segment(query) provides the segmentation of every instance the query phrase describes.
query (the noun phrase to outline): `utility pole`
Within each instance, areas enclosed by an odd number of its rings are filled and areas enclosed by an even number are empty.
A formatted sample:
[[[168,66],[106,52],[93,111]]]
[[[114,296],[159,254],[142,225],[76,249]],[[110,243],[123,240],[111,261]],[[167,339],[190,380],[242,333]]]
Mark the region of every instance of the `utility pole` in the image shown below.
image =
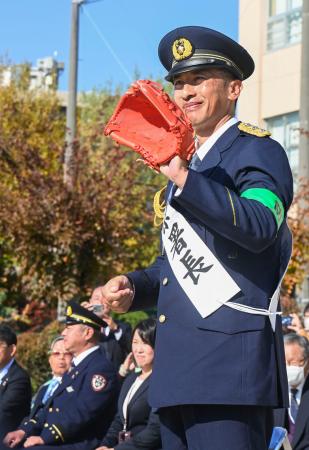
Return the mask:
[[[74,188],[75,178],[75,158],[76,118],[77,88],[78,60],[78,48],[79,26],[79,9],[84,0],[72,0],[71,29],[70,55],[69,70],[68,101],[66,119],[66,146],[64,158],[64,183],[71,192]]]
[[[301,56],[301,82],[300,105],[300,142],[299,165],[299,176],[300,180],[309,181],[309,1],[304,0],[302,8],[302,33]]]

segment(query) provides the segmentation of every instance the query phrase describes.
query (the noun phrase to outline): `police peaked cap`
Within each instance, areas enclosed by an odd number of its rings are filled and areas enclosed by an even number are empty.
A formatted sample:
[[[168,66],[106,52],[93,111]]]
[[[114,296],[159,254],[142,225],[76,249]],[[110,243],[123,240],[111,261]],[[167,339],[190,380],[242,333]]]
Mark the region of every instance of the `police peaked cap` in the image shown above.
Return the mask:
[[[238,43],[220,32],[208,28],[197,26],[187,26],[177,28],[164,36],[159,44],[158,51],[159,57],[161,62],[168,72],[165,80],[172,81],[174,76],[184,72],[210,68],[212,67],[225,69],[235,75],[237,79],[243,80],[249,77],[254,71],[254,61],[247,51]]]
[[[79,324],[83,324],[93,328],[99,330],[103,327],[107,327],[107,323],[104,321],[94,313],[86,308],[83,307],[75,301],[71,300],[67,305],[66,314],[66,325]]]

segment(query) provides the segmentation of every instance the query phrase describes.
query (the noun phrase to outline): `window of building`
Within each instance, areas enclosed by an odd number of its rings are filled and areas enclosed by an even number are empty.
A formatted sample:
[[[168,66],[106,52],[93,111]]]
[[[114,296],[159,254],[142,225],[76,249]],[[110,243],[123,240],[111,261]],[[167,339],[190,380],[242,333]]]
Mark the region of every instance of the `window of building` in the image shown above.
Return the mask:
[[[269,1],[267,31],[267,50],[275,50],[297,43],[301,41],[302,21],[302,6],[303,0],[268,0]]]
[[[288,157],[293,174],[294,180],[298,179],[297,178],[299,159],[299,139],[300,135],[299,126],[299,113],[297,112],[287,114],[278,116],[270,118],[266,120],[267,128],[271,133],[273,135],[271,137],[279,142],[287,152]]]

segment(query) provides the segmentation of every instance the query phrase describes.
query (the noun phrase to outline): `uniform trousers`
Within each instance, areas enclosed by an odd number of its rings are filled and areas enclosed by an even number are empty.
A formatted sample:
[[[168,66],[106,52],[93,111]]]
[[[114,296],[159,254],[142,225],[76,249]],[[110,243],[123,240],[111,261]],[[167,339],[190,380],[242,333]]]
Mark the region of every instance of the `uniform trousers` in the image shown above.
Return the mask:
[[[271,407],[227,405],[180,405],[159,409],[163,450],[267,450],[271,437],[273,425],[272,412]]]

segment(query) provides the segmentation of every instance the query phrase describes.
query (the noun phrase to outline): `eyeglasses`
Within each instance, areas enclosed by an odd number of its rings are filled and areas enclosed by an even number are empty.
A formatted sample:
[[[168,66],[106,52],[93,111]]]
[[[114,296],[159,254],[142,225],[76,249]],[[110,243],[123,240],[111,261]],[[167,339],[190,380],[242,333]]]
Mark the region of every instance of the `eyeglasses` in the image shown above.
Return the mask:
[[[72,354],[69,352],[51,352],[50,354],[51,356],[55,356],[56,358],[63,357],[72,357]]]

